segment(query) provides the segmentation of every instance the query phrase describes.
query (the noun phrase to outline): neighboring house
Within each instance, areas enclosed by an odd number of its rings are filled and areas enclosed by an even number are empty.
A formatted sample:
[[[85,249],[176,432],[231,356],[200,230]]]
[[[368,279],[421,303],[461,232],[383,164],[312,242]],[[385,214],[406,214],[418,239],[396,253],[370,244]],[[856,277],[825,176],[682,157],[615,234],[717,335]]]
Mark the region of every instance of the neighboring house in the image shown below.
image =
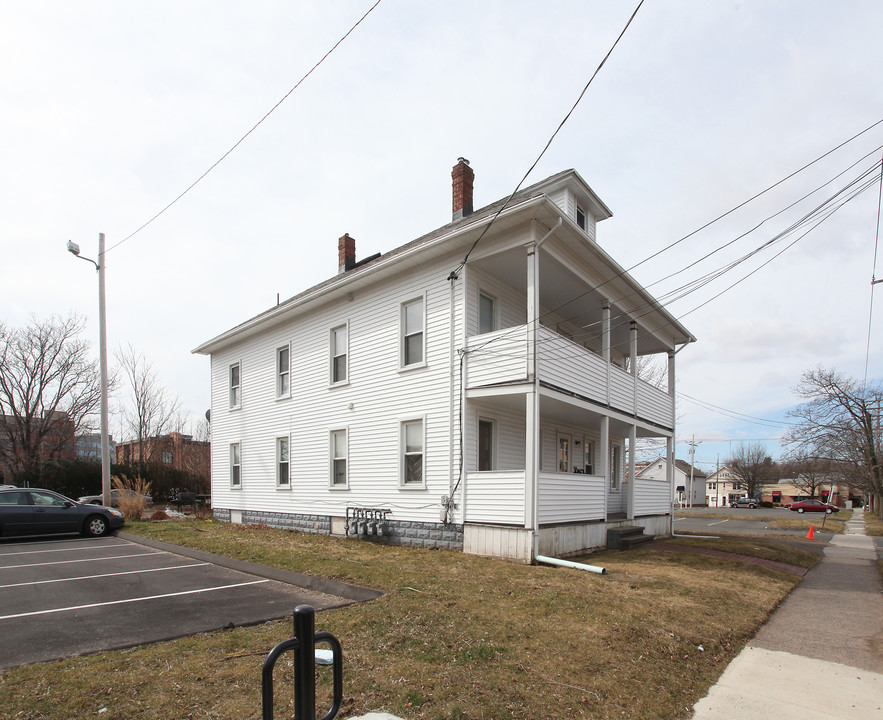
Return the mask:
[[[347,234],[338,240],[338,274],[197,347],[194,352],[211,356],[212,420],[212,504],[216,518],[340,535],[374,531],[382,542],[447,547],[530,562],[537,554],[564,555],[606,545],[606,527],[628,521],[661,535],[669,531],[672,478],[624,482],[638,437],[664,438],[673,454],[675,352],[695,338],[596,243],[596,223],[612,215],[576,171],[564,171],[473,213],[473,171],[462,158],[453,169],[453,222],[385,254],[356,261],[355,240]],[[661,391],[622,369],[647,353],[667,357],[668,391]],[[383,522],[352,523],[361,514]]]
[[[747,491],[742,486],[742,482],[728,466],[724,466],[707,476],[706,504],[710,507],[725,507],[742,497],[747,497]]]
[[[98,433],[90,433],[92,434],[78,435],[75,440],[75,453],[77,458],[87,460],[101,462],[101,435]],[[115,443],[112,436],[109,437],[110,462],[115,462]]]
[[[682,506],[703,506],[707,504],[706,493],[706,485],[707,477],[704,472],[684,461],[675,459],[674,470],[675,501]],[[648,463],[636,476],[640,480],[665,481],[668,476],[668,462],[664,457]]]
[[[144,462],[158,463],[179,470],[206,477],[210,468],[210,460],[211,450],[209,442],[196,440],[190,435],[185,435],[178,432],[173,432],[166,435],[148,438],[140,442],[136,440],[116,443],[116,461],[120,464],[136,464],[143,458]]]

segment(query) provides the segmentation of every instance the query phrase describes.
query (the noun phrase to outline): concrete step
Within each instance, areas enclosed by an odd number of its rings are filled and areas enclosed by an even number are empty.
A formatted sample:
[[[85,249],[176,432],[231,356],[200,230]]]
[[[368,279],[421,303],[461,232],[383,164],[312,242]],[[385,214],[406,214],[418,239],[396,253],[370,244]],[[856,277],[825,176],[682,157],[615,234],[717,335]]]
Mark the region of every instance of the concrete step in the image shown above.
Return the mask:
[[[652,535],[645,535],[643,526],[620,526],[622,527],[612,528],[607,531],[607,549],[627,549],[653,540],[656,537]]]

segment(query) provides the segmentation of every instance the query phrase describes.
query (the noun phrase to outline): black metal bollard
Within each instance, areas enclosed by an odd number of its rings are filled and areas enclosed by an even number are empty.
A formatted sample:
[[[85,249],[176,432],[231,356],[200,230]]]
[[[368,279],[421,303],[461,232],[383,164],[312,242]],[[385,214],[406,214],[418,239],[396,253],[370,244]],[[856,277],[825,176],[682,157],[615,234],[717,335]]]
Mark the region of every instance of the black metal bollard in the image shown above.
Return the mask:
[[[333,698],[331,710],[319,720],[333,720],[339,712],[342,702],[342,652],[340,644],[335,636],[326,632],[315,633],[314,610],[310,605],[301,605],[295,608],[293,621],[294,629],[294,637],[276,645],[267,656],[262,669],[262,720],[273,720],[273,670],[276,662],[281,655],[290,650],[294,650],[294,694],[295,720],[316,720],[315,697],[315,642],[327,642],[331,646],[333,659]]]

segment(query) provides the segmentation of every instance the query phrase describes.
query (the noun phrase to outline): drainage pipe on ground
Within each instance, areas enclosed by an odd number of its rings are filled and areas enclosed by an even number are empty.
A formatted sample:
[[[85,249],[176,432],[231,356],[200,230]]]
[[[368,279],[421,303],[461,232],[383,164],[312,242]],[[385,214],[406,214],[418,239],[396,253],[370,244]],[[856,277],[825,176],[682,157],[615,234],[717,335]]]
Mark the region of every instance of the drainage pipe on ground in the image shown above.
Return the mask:
[[[582,570],[599,574],[606,575],[607,573],[606,568],[598,566],[589,565],[561,559],[546,556],[536,555],[535,558],[537,562],[558,566]]]

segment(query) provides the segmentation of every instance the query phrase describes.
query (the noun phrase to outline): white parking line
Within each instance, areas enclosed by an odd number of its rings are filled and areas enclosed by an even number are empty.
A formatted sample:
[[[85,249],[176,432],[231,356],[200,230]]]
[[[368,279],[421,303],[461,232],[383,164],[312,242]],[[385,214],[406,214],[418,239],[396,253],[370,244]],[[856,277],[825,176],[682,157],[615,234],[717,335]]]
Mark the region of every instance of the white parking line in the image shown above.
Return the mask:
[[[714,525],[721,524],[727,522],[729,522],[729,518],[715,522],[709,523],[708,524],[709,527]]]
[[[85,559],[60,561],[41,563],[37,563],[16,565],[0,566],[0,570],[7,569],[12,569],[34,567],[87,562],[98,562],[111,559],[118,559],[154,555],[161,555],[166,554],[161,552],[144,552],[146,553],[129,554],[125,555],[96,558],[89,558]]]
[[[202,593],[253,585],[269,582],[268,578],[258,580],[222,586],[143,597],[74,606],[0,616],[0,621],[4,620],[79,610],[144,601]]]
[[[129,544],[121,543],[117,543],[115,544],[108,544],[100,546],[69,548],[65,548],[45,550],[39,550],[18,552],[9,554],[8,556],[14,555],[16,556],[30,554],[55,553],[60,552],[73,552],[79,550],[98,550],[125,547]]]
[[[0,589],[28,586],[73,581],[93,579],[151,572],[157,572],[162,571],[196,567],[209,565],[211,563],[202,562],[161,568],[152,568],[148,569],[117,572],[75,577],[71,578],[65,578],[0,585]]]

